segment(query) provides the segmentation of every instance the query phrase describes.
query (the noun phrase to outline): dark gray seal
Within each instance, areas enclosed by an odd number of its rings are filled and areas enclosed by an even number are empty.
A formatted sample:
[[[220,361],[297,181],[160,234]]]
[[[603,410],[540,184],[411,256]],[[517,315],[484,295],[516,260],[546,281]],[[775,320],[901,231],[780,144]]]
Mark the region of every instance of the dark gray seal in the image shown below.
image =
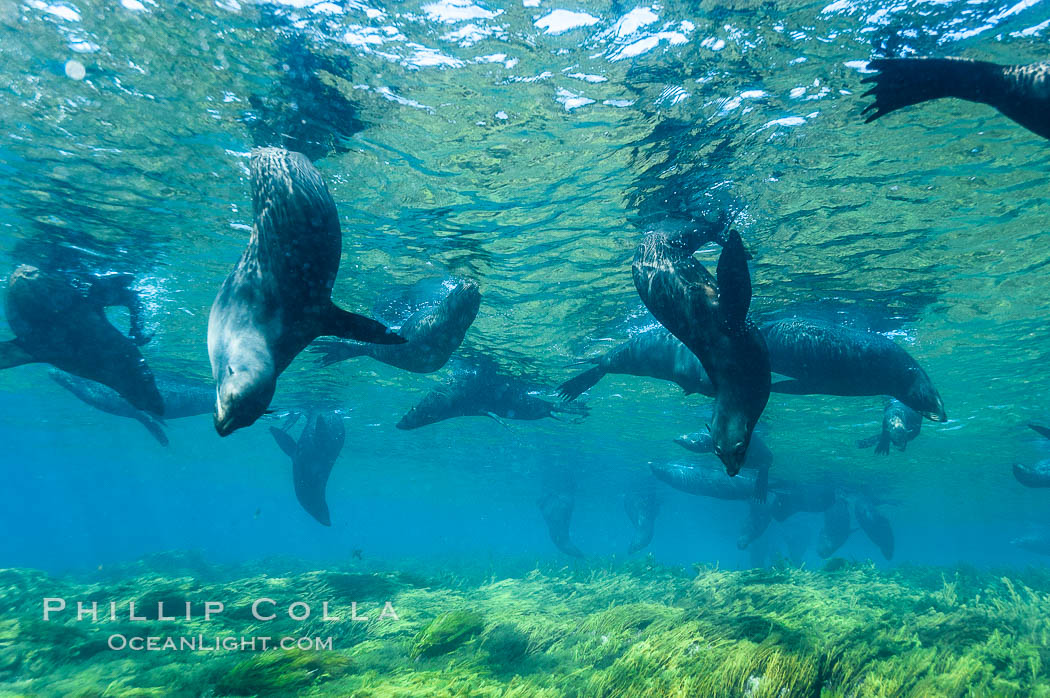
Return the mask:
[[[812,513],[823,513],[833,506],[836,500],[835,490],[832,486],[824,483],[788,483],[777,486],[776,497],[772,503],[772,514],[775,520],[782,522],[797,513],[803,512]]]
[[[287,431],[294,423],[287,425],[285,429],[271,427],[270,431],[279,446],[292,460],[293,483],[296,496],[302,508],[324,526],[331,526],[330,512],[326,499],[326,487],[333,467],[344,445],[345,433],[342,417],[334,412],[318,412],[309,415],[305,426],[297,442]]]
[[[537,502],[539,508],[548,528],[550,539],[560,551],[572,557],[583,558],[583,554],[570,538],[569,533],[569,528],[574,507],[574,496],[567,492],[549,492],[542,495]]]
[[[875,454],[888,455],[891,444],[903,452],[910,441],[915,439],[920,433],[922,421],[922,415],[893,397],[887,402],[884,411],[881,434],[857,441],[857,447],[862,448],[869,448],[875,445]]]
[[[682,388],[687,395],[698,393],[711,397],[715,396],[714,387],[696,355],[663,326],[646,330],[601,356],[585,361],[596,365],[558,386],[557,392],[566,400],[573,400],[592,387],[607,374],[619,374],[653,378],[674,382]]]
[[[562,414],[585,416],[588,411],[585,405],[573,403],[557,404],[537,397],[544,389],[499,372],[492,362],[480,361],[473,364],[458,367],[444,385],[430,392],[396,424],[399,429],[410,430],[455,417],[482,416],[520,420],[535,420]]]
[[[354,357],[369,356],[394,367],[417,373],[430,373],[443,367],[463,340],[468,329],[476,317],[480,306],[481,296],[477,282],[469,279],[449,279],[442,287],[443,294],[437,302],[417,310],[399,323],[392,323],[390,327],[406,340],[404,344],[390,345],[365,343],[334,339],[321,339],[314,342],[311,349],[322,353],[321,362],[325,366]]]
[[[48,363],[65,372],[109,386],[136,407],[159,416],[163,414],[164,406],[152,373],[138,347],[149,340],[141,332],[141,317],[136,301],[128,298],[130,277],[122,275],[103,277],[87,283],[87,288],[78,287],[61,275],[22,264],[10,276],[6,301],[6,317],[16,338],[0,344],[0,369],[35,362]],[[131,314],[131,337],[124,335],[107,320],[104,310],[108,305],[127,305]]]
[[[162,446],[169,446],[169,441],[164,430],[164,422],[150,414],[135,407],[116,391],[103,384],[55,370],[50,372],[51,378],[62,387],[87,404],[106,413],[139,421]],[[214,390],[210,385],[176,376],[159,373],[154,376],[156,385],[162,397],[164,406],[164,420],[176,419],[210,413],[213,409],[215,396]]]
[[[746,469],[768,469],[773,463],[773,454],[758,434],[752,436],[751,444],[742,467]],[[684,435],[674,439],[675,443],[692,452],[700,454],[714,454],[713,438],[709,432],[702,431]]]
[[[871,541],[877,546],[886,560],[892,560],[894,553],[895,541],[893,531],[888,519],[871,503],[865,500],[859,500],[854,503],[854,515],[860,527]]]
[[[868,68],[880,71],[861,80],[873,85],[863,96],[873,96],[875,101],[864,108],[867,123],[904,107],[940,98],[956,98],[989,105],[1020,125],[1045,138],[1050,138],[1050,62],[1006,66],[993,63],[959,58],[878,58],[869,62]]]
[[[773,372],[786,376],[793,380],[778,381],[773,387],[774,392],[794,394],[820,394],[842,396],[865,396],[890,395],[932,421],[945,422],[946,416],[941,397],[927,374],[909,354],[895,343],[879,334],[802,318],[790,318],[769,323],[762,327]]]
[[[274,394],[277,377],[310,342],[324,334],[362,341],[391,344],[405,341],[374,320],[345,311],[332,304],[331,291],[338,271],[342,240],[336,206],[319,172],[304,155],[272,147],[252,150],[250,173],[254,221],[248,245],[237,265],[225,280],[212,307],[208,326],[208,349],[217,390],[214,421],[220,437],[252,424],[265,412]]]
[[[713,437],[715,454],[721,459],[730,475],[737,475],[744,461],[754,428],[768,400],[771,380],[769,356],[763,337],[747,315],[752,293],[746,253],[738,232],[730,231],[717,264],[717,280],[692,256],[702,239],[682,236],[672,238],[660,233],[649,233],[637,248],[633,264],[633,279],[641,299],[656,319],[697,356],[716,390],[710,431]]]
[[[1050,459],[1045,459],[1033,465],[1013,464],[1013,473],[1016,480],[1025,487],[1034,488],[1045,488],[1050,487]],[[1034,424],[1028,424],[1030,428],[1046,438],[1050,438],[1050,429]]]
[[[840,497],[836,497],[831,507],[824,511],[824,522],[818,536],[817,553],[823,559],[828,559],[846,542],[852,531],[850,513],[848,503]]]
[[[772,519],[772,513],[771,504],[753,499],[748,502],[748,513],[744,521],[741,532],[737,540],[737,549],[745,550],[767,530]]]
[[[654,535],[655,522],[660,506],[659,500],[654,492],[644,491],[631,491],[624,496],[624,504],[625,512],[635,530],[635,536],[628,548],[628,555],[641,551],[650,544]]]

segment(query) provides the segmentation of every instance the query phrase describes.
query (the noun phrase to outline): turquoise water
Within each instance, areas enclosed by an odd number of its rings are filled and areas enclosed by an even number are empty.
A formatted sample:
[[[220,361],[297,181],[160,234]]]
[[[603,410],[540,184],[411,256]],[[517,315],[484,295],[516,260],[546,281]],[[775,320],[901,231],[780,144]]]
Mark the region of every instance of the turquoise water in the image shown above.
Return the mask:
[[[1045,521],[1047,493],[1020,487],[1009,468],[1045,458],[1046,444],[1024,424],[1046,420],[1050,251],[1043,242],[1050,154],[1044,141],[984,106],[943,100],[862,124],[864,62],[883,44],[891,51],[1025,63],[1044,59],[1050,8],[1041,2],[787,3],[471,3],[466,0],[397,3],[43,2],[0,2],[0,267],[58,257],[97,270],[134,272],[155,337],[143,350],[152,368],[208,381],[207,314],[216,291],[242,251],[252,221],[246,162],[264,107],[296,104],[322,145],[312,154],[336,201],[344,233],[342,265],[333,297],[344,307],[366,313],[388,293],[429,277],[472,277],[481,284],[482,308],[456,356],[492,358],[505,371],[551,387],[573,375],[572,361],[606,351],[648,323],[630,276],[630,261],[641,234],[692,212],[730,206],[751,253],[757,317],[793,312],[845,319],[886,333],[922,363],[945,399],[947,424],[927,423],[907,451],[880,458],[854,444],[880,429],[882,399],[772,395],[759,429],[775,454],[775,477],[827,480],[878,493],[897,532],[897,562],[1026,565],[1039,559],[1008,544]],[[325,530],[301,511],[292,496],[288,463],[261,423],[223,440],[205,415],[170,423],[170,447],[159,447],[136,422],[92,411],[53,384],[40,364],[0,372],[4,478],[0,564],[60,570],[94,567],[169,549],[199,549],[222,560],[281,555],[340,561],[357,547],[376,560],[559,561],[535,506],[543,468],[556,463],[578,476],[573,538],[589,557],[621,556],[631,533],[618,496],[654,461],[691,458],[670,439],[704,427],[707,399],[649,379],[610,375],[585,396],[591,415],[578,424],[461,418],[405,433],[393,425],[449,372],[416,376],[362,357],[324,369],[306,352],[280,378],[275,407],[336,406],[346,415],[347,443],[327,490],[334,526]],[[747,567],[752,559],[734,546],[744,507],[667,491],[651,550],[658,561]],[[877,558],[875,547],[856,534],[839,554]],[[709,247],[699,257],[712,266],[718,251]],[[815,534],[819,516],[798,524]]]

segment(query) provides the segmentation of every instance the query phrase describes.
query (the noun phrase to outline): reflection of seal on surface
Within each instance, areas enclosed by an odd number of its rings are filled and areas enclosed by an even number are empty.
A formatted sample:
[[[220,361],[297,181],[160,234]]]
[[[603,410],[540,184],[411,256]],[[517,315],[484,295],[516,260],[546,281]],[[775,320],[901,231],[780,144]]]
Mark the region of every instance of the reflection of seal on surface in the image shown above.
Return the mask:
[[[942,400],[928,375],[905,350],[883,335],[807,319],[791,318],[768,323],[761,328],[768,347],[772,370],[794,380],[777,381],[772,388],[774,392],[794,394],[821,394],[843,396],[865,396],[890,395],[933,421],[946,421],[946,416]]]
[[[130,277],[120,276],[103,277],[91,284],[86,291],[81,291],[63,277],[23,264],[10,277],[6,302],[7,319],[16,338],[0,344],[0,369],[35,362],[48,363],[66,372],[104,384],[115,390],[137,408],[159,415],[163,415],[164,405],[146,361],[136,345],[148,341],[140,334],[141,326],[136,305],[129,301],[126,294],[115,291],[114,286],[127,286]],[[108,321],[103,308],[113,304],[128,305],[132,313],[132,339],[124,335]]]
[[[564,383],[557,390],[564,400],[573,400],[593,386],[607,374],[622,374],[655,378],[676,383],[688,394],[699,393],[711,397],[715,395],[714,388],[696,355],[665,328],[661,326],[643,332],[601,356],[585,361],[596,365]]]
[[[280,447],[293,461],[293,480],[296,497],[304,510],[325,526],[331,526],[330,514],[326,499],[326,488],[332,468],[342,449],[345,441],[345,430],[342,419],[337,413],[315,412],[310,415],[297,442],[286,431],[272,427],[270,431]]]
[[[861,80],[874,85],[862,96],[872,96],[876,100],[863,110],[868,123],[903,107],[935,99],[950,97],[987,104],[1024,127],[1045,138],[1050,138],[1050,62],[1016,66],[1004,66],[992,63],[958,58],[879,58],[869,62],[868,67],[880,72]]]
[[[405,341],[374,320],[344,311],[331,302],[331,291],[338,270],[342,240],[335,204],[320,174],[302,154],[274,148],[263,148],[252,151],[251,178],[254,223],[246,251],[223,284],[210,312],[207,344],[217,391],[215,426],[221,437],[255,422],[267,409],[276,387],[276,379],[302,349],[321,334],[379,343],[397,343]]]
[[[392,345],[370,344],[334,339],[322,339],[313,343],[310,349],[323,353],[321,363],[326,366],[350,358],[367,355],[391,366],[418,373],[430,373],[443,367],[463,340],[468,329],[477,316],[481,298],[477,282],[470,279],[452,279],[444,285],[444,294],[438,302],[413,313],[397,328],[398,334],[405,340],[404,344]]]
[[[770,385],[769,357],[763,338],[747,315],[752,293],[746,253],[738,233],[731,230],[717,264],[717,281],[693,256],[698,241],[685,237],[671,238],[659,233],[648,234],[637,248],[633,264],[634,283],[643,302],[660,323],[679,339],[698,357],[716,392],[710,431],[714,440],[715,453],[724,463],[729,474],[734,476],[743,464],[754,428],[768,400]]]

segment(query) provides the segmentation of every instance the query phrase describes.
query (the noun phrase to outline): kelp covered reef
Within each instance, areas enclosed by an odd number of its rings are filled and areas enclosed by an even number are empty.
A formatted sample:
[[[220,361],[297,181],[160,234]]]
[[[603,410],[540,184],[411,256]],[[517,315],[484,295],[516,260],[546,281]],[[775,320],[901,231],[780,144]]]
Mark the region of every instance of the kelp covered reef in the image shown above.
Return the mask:
[[[1050,696],[1050,573],[1040,570],[998,574],[967,568],[900,567],[890,571],[835,558],[820,571],[781,566],[739,572],[701,566],[691,570],[656,567],[649,559],[632,563],[537,569],[507,577],[491,570],[459,576],[435,571],[310,570],[289,562],[278,576],[274,564],[219,568],[172,554],[83,579],[15,569],[0,570],[0,603],[7,610],[0,624],[0,696],[71,696],[79,698],[162,696],[650,696],[746,696],[750,698],[801,696]],[[112,650],[111,636],[142,637],[256,637],[331,638],[331,650]],[[76,620],[76,601],[100,604],[100,621]],[[43,621],[43,598],[65,598],[69,607]],[[312,606],[310,619],[290,620],[287,605],[298,600]],[[261,608],[277,617],[260,622],[250,610],[257,599],[273,599]],[[205,620],[203,601],[222,601],[225,610]],[[388,601],[398,618],[379,618]],[[322,620],[321,603],[340,621]],[[128,604],[133,600],[139,619],[129,620]],[[115,602],[117,620],[107,618]],[[350,620],[351,612],[369,620]]]

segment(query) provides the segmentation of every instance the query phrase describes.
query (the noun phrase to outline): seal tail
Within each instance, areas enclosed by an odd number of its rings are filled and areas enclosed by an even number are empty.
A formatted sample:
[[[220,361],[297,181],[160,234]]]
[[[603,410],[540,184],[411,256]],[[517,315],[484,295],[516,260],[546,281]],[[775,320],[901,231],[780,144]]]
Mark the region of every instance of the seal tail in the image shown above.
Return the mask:
[[[862,79],[862,83],[873,84],[863,97],[873,96],[875,101],[864,108],[861,115],[866,115],[865,124],[899,109],[934,99],[952,97],[993,105],[1005,86],[1003,68],[997,64],[956,58],[878,58],[869,62],[868,67],[880,72]]]
[[[584,392],[588,390],[603,378],[606,372],[600,365],[587,370],[571,379],[561,384],[555,391],[563,401],[571,401],[576,399]]]
[[[34,357],[22,349],[19,345],[16,340],[12,340],[0,343],[0,369],[5,369],[29,363],[35,362]]]
[[[325,318],[321,334],[377,344],[400,344],[407,343],[405,339],[381,323],[373,319],[343,310],[332,304]]]

